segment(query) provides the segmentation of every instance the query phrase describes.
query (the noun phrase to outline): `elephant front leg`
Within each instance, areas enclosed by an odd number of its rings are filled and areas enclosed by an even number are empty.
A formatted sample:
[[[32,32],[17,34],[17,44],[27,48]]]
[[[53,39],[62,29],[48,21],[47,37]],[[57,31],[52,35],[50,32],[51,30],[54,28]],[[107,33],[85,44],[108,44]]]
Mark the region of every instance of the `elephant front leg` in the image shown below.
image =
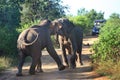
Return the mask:
[[[70,68],[74,69],[75,67],[76,69],[76,61],[77,59],[76,50],[74,50],[74,54],[71,56],[70,61]]]
[[[17,71],[16,76],[22,76],[22,67],[25,61],[25,57],[27,57],[21,53],[20,55],[19,53],[19,60],[18,69],[18,73]]]
[[[69,68],[69,65],[66,53],[65,47],[66,46],[62,45],[62,50],[63,60],[66,64]]]
[[[80,65],[83,65],[82,59],[81,55],[82,56],[81,54],[82,50],[82,48],[79,52],[78,50],[79,60]]]
[[[81,53],[77,53],[79,54],[79,59],[80,65],[84,65],[83,64],[81,56]]]

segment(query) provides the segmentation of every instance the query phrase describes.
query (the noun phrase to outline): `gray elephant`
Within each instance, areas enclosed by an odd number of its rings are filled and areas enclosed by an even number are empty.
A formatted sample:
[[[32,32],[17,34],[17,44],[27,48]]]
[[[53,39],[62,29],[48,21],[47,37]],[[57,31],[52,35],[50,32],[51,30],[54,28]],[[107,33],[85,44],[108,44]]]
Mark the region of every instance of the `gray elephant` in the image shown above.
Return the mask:
[[[18,67],[18,74],[17,72],[16,76],[22,76],[22,67],[24,63],[25,59],[27,56],[31,56],[32,58],[32,64],[31,64],[29,72],[31,75],[35,74],[35,69],[37,64],[39,67],[41,72],[42,72],[41,63],[41,53],[42,55],[41,51],[45,48],[46,48],[51,57],[54,59],[58,66],[59,71],[60,70],[64,70],[65,68],[65,67],[62,63],[54,48],[50,37],[50,33],[49,28],[50,28],[52,24],[51,25],[51,21],[47,20],[43,20],[39,25],[35,25],[23,31],[19,36],[17,42],[17,47],[19,51],[19,59],[20,57]]]
[[[73,54],[70,59],[70,66],[71,68],[75,68],[76,67],[76,63],[75,62],[77,59],[77,54],[75,53],[78,53],[81,66],[82,65],[83,65],[81,57],[82,48],[83,36],[83,32],[81,28],[80,27],[76,27],[72,22],[65,18],[62,18],[58,19],[52,22],[56,24],[55,27],[57,31],[56,30],[57,34],[65,36],[68,40],[69,38],[72,44]]]

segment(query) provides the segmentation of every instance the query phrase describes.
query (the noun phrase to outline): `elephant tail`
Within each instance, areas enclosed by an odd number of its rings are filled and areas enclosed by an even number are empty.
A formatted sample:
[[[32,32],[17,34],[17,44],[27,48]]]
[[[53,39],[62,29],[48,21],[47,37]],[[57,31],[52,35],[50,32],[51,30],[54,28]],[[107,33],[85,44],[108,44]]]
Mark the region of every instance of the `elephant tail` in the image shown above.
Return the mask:
[[[24,38],[23,44],[27,46],[34,44],[37,40],[39,35],[37,32],[32,29],[29,29],[26,34]],[[31,42],[29,42],[25,41],[27,36],[28,32],[30,32],[34,34],[35,34],[35,39]]]
[[[39,35],[37,32],[31,29],[26,29],[28,30],[23,31],[20,35],[18,39],[18,43],[21,48],[27,46],[34,44],[37,40]],[[35,38],[32,42],[28,42],[27,40],[27,37],[29,32],[32,32],[30,33],[35,34]]]

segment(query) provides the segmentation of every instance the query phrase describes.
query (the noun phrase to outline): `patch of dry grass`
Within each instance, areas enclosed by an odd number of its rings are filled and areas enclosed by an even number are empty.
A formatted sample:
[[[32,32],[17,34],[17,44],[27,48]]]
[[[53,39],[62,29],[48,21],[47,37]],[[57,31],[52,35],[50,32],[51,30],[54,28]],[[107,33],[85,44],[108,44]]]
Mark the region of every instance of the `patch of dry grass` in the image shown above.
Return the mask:
[[[0,71],[1,71],[9,67],[10,65],[10,59],[9,58],[1,57],[0,58]]]
[[[105,75],[106,76],[110,76],[110,79],[113,80],[119,80],[120,78],[120,61],[118,62],[114,62],[110,60],[109,61],[105,61],[101,62],[96,65],[94,65],[95,67],[96,72],[103,76]]]

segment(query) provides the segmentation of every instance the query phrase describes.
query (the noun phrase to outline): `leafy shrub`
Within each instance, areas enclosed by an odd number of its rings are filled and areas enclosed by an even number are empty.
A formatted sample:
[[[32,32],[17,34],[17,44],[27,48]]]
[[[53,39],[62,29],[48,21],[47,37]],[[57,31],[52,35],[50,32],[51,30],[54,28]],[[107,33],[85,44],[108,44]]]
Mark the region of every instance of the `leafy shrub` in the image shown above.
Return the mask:
[[[36,21],[27,23],[28,24],[21,24],[21,27],[17,28],[17,32],[19,32],[19,33],[28,28],[32,26],[33,25],[35,25],[39,23],[41,21],[37,20]]]
[[[11,61],[8,63],[13,64],[18,61],[15,59],[17,59],[16,55],[17,57],[17,50],[16,45],[17,41],[18,33],[15,29],[10,29],[6,27],[2,27],[1,29],[0,27],[0,50],[4,51],[3,52],[2,55],[3,56],[7,59],[7,58],[11,58]]]
[[[120,19],[114,19],[116,20],[110,19],[112,20],[108,20],[106,24],[101,30],[99,37],[99,41],[98,41],[92,46],[94,53],[92,57],[94,60],[104,60],[102,61],[106,60],[110,60],[111,59],[115,61],[119,60],[120,56],[119,58],[120,54],[120,44],[119,46],[120,42]]]
[[[16,56],[17,51],[16,47],[16,43],[18,34],[16,31],[16,30],[11,29],[11,30],[5,27],[4,27],[0,29],[0,49],[3,50],[4,55],[3,53],[4,56],[9,56],[13,57]]]
[[[92,21],[88,18],[86,17],[88,16],[78,15],[79,16],[75,16],[71,17],[71,16],[67,18],[71,21],[77,26],[81,27],[83,30],[84,34],[91,34],[91,30],[93,26],[93,21],[91,22]]]
[[[97,72],[103,75],[110,75],[112,80],[116,80],[120,79],[120,75],[117,74],[120,74],[120,70],[119,65],[120,67],[120,19],[109,19],[105,25],[101,30],[100,34],[98,38],[98,42],[97,40],[92,47],[93,55],[91,57],[93,60],[94,65],[95,63],[94,67],[95,65]]]
[[[34,23],[24,24],[24,25],[16,29],[10,28],[12,29],[10,29],[6,27],[0,27],[0,51],[3,53],[0,53],[0,54],[6,58],[7,61],[7,57],[10,58],[11,58],[10,63],[12,65],[17,63],[17,58],[18,54],[16,44],[17,46],[17,40],[19,33],[23,31],[25,29],[29,27],[31,26],[29,25],[35,24],[39,21],[37,21]]]

